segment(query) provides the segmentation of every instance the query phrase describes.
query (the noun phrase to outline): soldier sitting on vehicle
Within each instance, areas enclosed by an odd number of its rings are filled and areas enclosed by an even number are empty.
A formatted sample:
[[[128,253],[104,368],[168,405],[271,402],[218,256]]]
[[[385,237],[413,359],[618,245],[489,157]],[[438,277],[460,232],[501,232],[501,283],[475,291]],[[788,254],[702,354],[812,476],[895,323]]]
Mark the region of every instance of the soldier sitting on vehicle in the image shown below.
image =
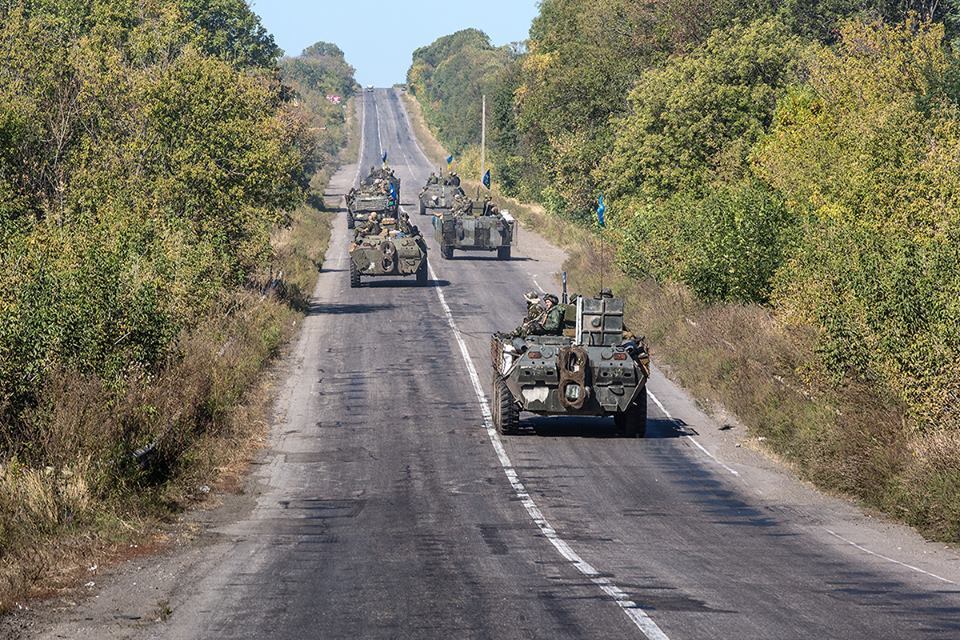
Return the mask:
[[[399,216],[397,227],[400,232],[408,236],[413,236],[418,235],[419,232],[416,226],[411,225],[408,214],[405,212],[401,212]]]
[[[497,205],[492,202],[492,198],[490,196],[486,196],[483,206],[482,215],[487,216],[495,216],[499,214],[499,209]]]
[[[460,186],[461,180],[457,173],[451,172],[448,177],[447,182],[448,186]]]
[[[527,311],[525,316],[520,325],[519,325],[507,336],[512,338],[521,337],[525,337],[529,334],[532,327],[536,324],[543,314],[543,308],[541,307],[539,294],[535,291],[531,290],[523,295],[527,305]]]
[[[427,181],[427,185],[432,185],[439,184],[440,181],[438,176],[433,172],[431,172],[430,176],[429,176]]]
[[[544,301],[544,310],[541,318],[536,321],[531,328],[530,335],[562,335],[564,314],[565,314],[565,305],[560,305],[558,297],[552,294],[546,294],[543,299]]]
[[[381,231],[381,227],[378,214],[375,212],[371,212],[366,223],[357,227],[355,233],[355,242],[358,243],[361,238],[369,235],[378,235]]]

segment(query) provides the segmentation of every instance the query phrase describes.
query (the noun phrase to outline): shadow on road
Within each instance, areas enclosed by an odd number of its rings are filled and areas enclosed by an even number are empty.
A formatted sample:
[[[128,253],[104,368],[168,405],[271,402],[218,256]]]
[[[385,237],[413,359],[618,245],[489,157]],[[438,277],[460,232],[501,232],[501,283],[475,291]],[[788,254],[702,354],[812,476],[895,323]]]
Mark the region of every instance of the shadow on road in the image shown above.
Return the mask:
[[[355,315],[364,314],[393,309],[396,306],[392,304],[362,304],[340,303],[311,303],[307,309],[307,315]]]
[[[521,419],[521,429],[519,435],[549,437],[610,438],[623,438],[624,436],[617,431],[612,417],[529,416]],[[676,438],[692,434],[692,430],[680,421],[663,418],[648,417],[645,439],[655,439]]]
[[[407,280],[397,279],[386,280],[382,279],[370,280],[364,280],[361,284],[361,288],[386,288],[409,287],[434,287],[446,287],[450,285],[450,281],[442,279],[436,280],[428,280],[422,283],[417,282],[412,278]]]
[[[480,261],[503,262],[517,262],[536,261],[535,259],[524,256],[513,256],[508,259],[502,259],[494,255],[473,254],[465,253],[460,255],[455,254],[452,258],[446,259],[452,261]]]

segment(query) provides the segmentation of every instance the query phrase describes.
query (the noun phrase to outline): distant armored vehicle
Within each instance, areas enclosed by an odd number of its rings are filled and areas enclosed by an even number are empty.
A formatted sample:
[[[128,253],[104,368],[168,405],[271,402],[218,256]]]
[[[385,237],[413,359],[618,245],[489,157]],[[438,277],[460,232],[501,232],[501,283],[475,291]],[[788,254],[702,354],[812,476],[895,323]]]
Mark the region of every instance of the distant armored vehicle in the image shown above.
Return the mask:
[[[363,180],[358,188],[351,189],[345,197],[348,215],[347,225],[349,229],[355,228],[357,222],[365,221],[370,213],[374,212],[383,218],[396,218],[400,201],[400,181],[389,168],[385,167],[380,169],[372,168],[370,174]]]
[[[529,335],[517,338],[495,333],[492,343],[493,375],[492,403],[493,421],[500,434],[511,434],[519,430],[521,410],[541,415],[613,416],[618,430],[625,435],[643,437],[646,429],[646,383],[649,376],[649,357],[644,343],[625,330],[623,320],[624,303],[622,299],[602,296],[594,299],[582,298],[565,307],[562,335]]]
[[[355,288],[360,286],[362,277],[404,276],[415,275],[418,282],[426,282],[428,273],[428,262],[426,245],[417,227],[408,225],[407,221],[393,218],[386,218],[369,223],[375,227],[376,233],[365,232],[366,227],[361,229],[350,249],[350,287]]]
[[[452,258],[455,250],[475,250],[496,251],[498,259],[509,259],[516,226],[515,220],[508,211],[502,211],[489,200],[479,205],[461,195],[456,197],[453,208],[434,216],[435,237],[441,248],[441,254],[446,259]]]
[[[439,212],[451,210],[454,206],[456,196],[466,197],[459,180],[455,175],[439,177],[432,173],[419,195],[419,214],[424,215],[431,213],[437,216]]]

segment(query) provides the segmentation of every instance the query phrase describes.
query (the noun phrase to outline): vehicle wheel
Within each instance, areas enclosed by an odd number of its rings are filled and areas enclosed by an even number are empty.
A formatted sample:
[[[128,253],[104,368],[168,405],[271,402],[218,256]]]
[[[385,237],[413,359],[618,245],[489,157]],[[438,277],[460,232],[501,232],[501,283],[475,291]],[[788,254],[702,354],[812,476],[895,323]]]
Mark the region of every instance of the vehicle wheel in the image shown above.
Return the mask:
[[[519,409],[508,387],[501,377],[495,371],[493,385],[494,396],[493,401],[493,413],[494,425],[498,433],[502,435],[513,435],[519,430]]]
[[[426,207],[425,206],[422,202],[420,202],[419,207],[419,214],[421,215],[425,215],[427,211]]]
[[[645,438],[647,414],[647,399],[646,390],[644,389],[640,398],[628,407],[626,412],[615,414],[614,418],[617,429],[623,436],[630,438]]]
[[[348,229],[354,229],[355,227],[355,222],[353,214],[348,210],[348,218],[347,225]]]
[[[441,245],[441,253],[444,259],[452,259],[454,250],[452,246],[448,245]]]
[[[355,264],[351,259],[350,266],[350,288],[356,288],[360,286],[360,275]]]
[[[426,258],[424,258],[416,273],[416,282],[423,283],[427,282],[428,276],[428,262]]]
[[[503,260],[509,260],[511,257],[511,249],[510,245],[505,247],[499,247],[497,250],[497,255],[498,259]]]

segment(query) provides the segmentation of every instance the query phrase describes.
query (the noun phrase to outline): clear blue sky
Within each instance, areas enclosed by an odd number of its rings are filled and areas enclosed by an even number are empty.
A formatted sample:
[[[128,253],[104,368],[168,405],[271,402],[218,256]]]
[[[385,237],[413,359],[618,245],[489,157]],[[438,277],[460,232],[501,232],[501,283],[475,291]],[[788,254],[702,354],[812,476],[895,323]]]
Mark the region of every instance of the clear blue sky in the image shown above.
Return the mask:
[[[496,46],[526,39],[532,19],[537,13],[538,0],[486,0],[482,1],[442,0],[403,1],[365,0],[350,1],[338,0],[251,0],[252,9],[260,15],[264,25],[287,55],[297,55],[307,46],[321,40],[335,43],[345,52],[347,61],[356,68],[358,83],[383,87],[404,81],[414,49],[432,42],[437,38],[468,27],[480,28],[489,35]]]

